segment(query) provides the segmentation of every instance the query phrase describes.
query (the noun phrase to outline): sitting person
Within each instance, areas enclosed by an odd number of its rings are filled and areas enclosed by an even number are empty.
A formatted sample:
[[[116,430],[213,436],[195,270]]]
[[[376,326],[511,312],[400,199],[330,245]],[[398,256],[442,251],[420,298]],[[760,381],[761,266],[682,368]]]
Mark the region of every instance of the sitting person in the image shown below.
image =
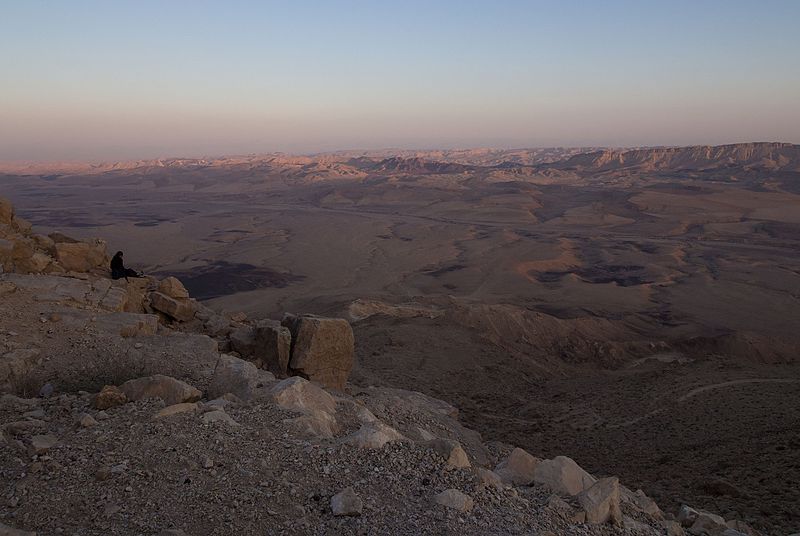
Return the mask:
[[[140,277],[143,275],[132,269],[125,268],[123,260],[123,251],[118,251],[112,259],[110,264],[112,279],[116,280],[116,279],[132,277]]]

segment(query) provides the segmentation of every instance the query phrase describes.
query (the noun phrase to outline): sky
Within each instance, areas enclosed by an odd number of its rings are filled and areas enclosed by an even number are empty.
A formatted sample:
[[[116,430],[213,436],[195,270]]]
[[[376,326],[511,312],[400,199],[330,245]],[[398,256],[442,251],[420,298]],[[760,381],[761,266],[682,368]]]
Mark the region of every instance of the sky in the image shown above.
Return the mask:
[[[341,149],[681,145],[771,141],[800,142],[800,0],[589,1],[443,0],[366,1],[0,0],[0,161],[103,160],[274,152],[306,153]]]

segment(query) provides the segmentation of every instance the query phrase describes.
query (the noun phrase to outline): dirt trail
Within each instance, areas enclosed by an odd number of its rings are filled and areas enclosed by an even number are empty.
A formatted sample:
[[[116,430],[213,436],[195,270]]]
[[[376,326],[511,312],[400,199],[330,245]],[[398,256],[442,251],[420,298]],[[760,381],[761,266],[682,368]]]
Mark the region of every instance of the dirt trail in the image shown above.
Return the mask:
[[[681,396],[676,399],[677,404],[683,402],[697,395],[707,391],[746,384],[761,383],[800,383],[800,379],[759,378],[755,379],[743,379],[717,383],[696,388]],[[620,428],[634,425],[667,411],[667,407],[661,407],[647,413],[626,421],[614,424],[604,424],[609,428]]]
[[[717,383],[697,388],[678,398],[678,402],[682,402],[699,394],[710,390],[738,385],[754,383],[800,383],[800,379],[789,379],[767,378],[762,379],[746,379]]]

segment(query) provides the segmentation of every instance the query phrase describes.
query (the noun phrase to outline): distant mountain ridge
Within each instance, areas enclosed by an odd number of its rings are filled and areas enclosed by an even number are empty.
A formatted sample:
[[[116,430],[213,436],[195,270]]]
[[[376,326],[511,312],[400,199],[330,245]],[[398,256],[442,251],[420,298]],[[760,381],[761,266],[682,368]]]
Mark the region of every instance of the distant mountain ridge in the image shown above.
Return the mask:
[[[800,144],[758,142],[715,146],[697,146],[636,149],[624,151],[605,150],[577,155],[556,163],[542,165],[560,169],[582,171],[610,171],[625,170],[648,171],[666,170],[687,171],[720,170],[731,167],[739,167],[747,169],[760,169],[778,171],[800,171]]]
[[[0,173],[41,175],[46,174],[99,174],[122,170],[164,168],[187,169],[209,167],[241,166],[247,168],[320,166],[337,168],[343,165],[374,173],[422,174],[431,173],[445,174],[462,172],[472,168],[485,167],[554,169],[581,173],[622,171],[637,172],[660,171],[707,171],[738,167],[747,170],[758,170],[800,172],[800,145],[780,142],[752,142],[716,146],[656,147],[625,149],[563,148],[535,149],[479,149],[414,151],[398,150],[394,154],[389,150],[344,151],[311,155],[293,155],[278,153],[200,158],[163,158],[102,163],[54,163],[0,162]]]
[[[421,174],[436,173],[441,174],[458,173],[466,171],[474,167],[462,164],[427,160],[419,157],[404,158],[402,157],[392,157],[380,161],[371,165],[368,164],[367,168],[374,172],[391,173]],[[367,159],[360,159],[360,163],[365,161],[368,163],[373,162]]]

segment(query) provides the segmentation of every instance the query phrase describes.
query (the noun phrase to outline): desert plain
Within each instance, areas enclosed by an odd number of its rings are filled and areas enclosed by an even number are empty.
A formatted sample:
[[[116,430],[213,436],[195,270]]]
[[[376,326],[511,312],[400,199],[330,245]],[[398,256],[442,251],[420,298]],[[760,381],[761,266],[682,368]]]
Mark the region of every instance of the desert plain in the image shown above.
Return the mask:
[[[127,265],[151,274],[178,276],[192,294],[214,309],[245,312],[253,318],[278,318],[286,311],[348,317],[354,327],[357,362],[350,382],[360,386],[390,386],[423,392],[459,407],[462,420],[489,440],[505,441],[544,455],[566,454],[595,475],[617,475],[669,508],[687,503],[733,518],[745,518],[769,534],[797,528],[800,513],[800,145],[765,143],[683,148],[420,151],[349,151],[309,156],[275,154],[199,159],[168,159],[107,164],[4,165],[0,170],[0,195],[13,200],[18,213],[43,232],[59,230],[77,238],[104,237],[111,252],[123,249]]]

